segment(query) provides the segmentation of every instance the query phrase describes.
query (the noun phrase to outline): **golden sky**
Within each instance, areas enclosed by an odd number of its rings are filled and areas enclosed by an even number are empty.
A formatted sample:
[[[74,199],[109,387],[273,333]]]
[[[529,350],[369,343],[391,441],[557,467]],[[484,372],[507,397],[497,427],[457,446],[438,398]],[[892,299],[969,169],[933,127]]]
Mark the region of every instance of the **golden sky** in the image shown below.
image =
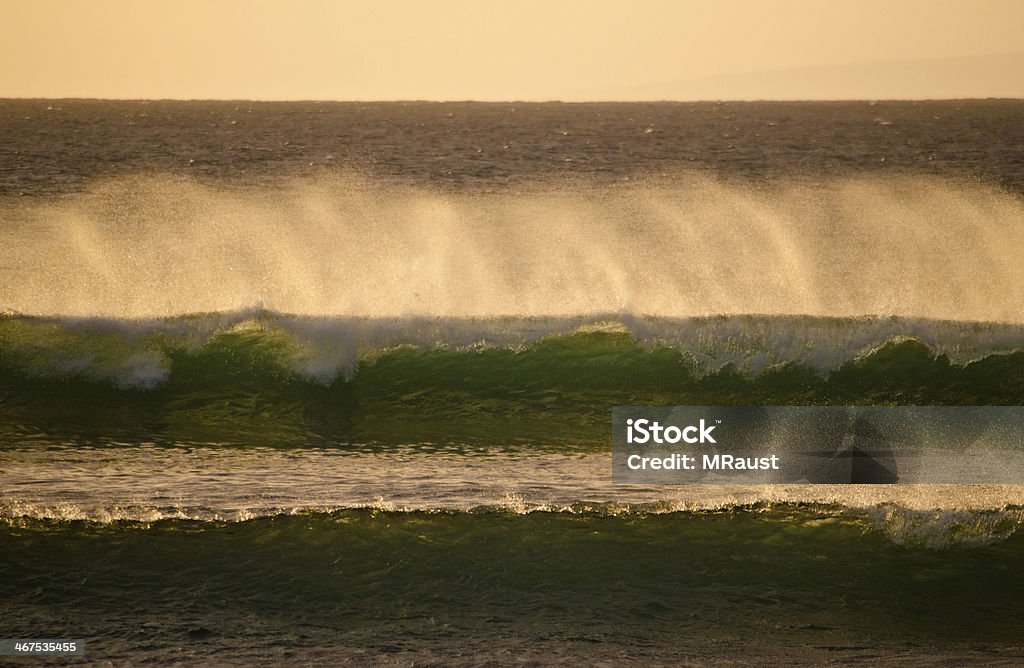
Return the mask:
[[[0,97],[205,98],[383,100],[395,99],[480,100],[907,98],[940,97],[1024,97],[1024,0],[1009,0],[317,0],[0,0]]]

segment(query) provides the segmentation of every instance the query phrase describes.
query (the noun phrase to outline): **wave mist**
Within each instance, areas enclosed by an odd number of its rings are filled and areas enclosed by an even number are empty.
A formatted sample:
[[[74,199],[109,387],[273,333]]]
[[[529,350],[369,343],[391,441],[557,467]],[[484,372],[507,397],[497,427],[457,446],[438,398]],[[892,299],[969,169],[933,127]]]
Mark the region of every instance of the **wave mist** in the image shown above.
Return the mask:
[[[403,316],[462,317],[537,316],[624,313],[677,317],[724,314],[891,315],[958,320],[1024,322],[1024,202],[1016,195],[984,185],[921,177],[861,178],[755,187],[692,174],[669,180],[605,188],[585,183],[563,183],[521,192],[459,193],[375,183],[348,175],[293,182],[282,188],[221,189],[169,177],[128,178],[96,183],[90,190],[63,199],[9,203],[0,211],[4,282],[0,283],[0,308],[27,314],[140,318],[256,307],[300,315],[392,317]]]

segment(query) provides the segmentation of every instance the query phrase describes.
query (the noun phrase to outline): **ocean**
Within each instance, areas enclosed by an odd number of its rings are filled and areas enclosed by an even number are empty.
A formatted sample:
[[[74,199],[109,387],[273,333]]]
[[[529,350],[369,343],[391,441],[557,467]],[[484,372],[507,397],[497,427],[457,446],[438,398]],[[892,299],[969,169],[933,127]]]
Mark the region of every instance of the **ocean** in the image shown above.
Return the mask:
[[[1024,657],[1024,485],[646,485],[612,483],[611,422],[613,406],[1024,405],[1024,101],[742,103],[377,103],[0,100],[0,638],[85,638],[86,656],[55,659],[63,663],[227,665],[1020,665]]]

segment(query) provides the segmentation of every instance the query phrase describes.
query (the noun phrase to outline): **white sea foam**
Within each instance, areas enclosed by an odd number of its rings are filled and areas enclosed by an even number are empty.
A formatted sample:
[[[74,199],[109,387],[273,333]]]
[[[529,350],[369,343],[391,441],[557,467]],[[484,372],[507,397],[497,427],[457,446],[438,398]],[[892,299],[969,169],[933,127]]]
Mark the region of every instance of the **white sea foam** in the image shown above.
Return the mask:
[[[818,508],[822,519],[845,517],[861,520],[899,544],[939,548],[954,544],[981,544],[1005,539],[1024,526],[1024,485],[719,485],[645,486],[612,484],[608,453],[521,453],[495,449],[470,455],[457,451],[421,450],[413,446],[376,453],[310,448],[298,451],[263,448],[158,447],[140,444],[125,447],[112,444],[101,448],[66,447],[60,457],[33,447],[5,451],[7,469],[0,495],[0,519],[10,522],[43,520],[146,523],[169,519],[221,522],[238,522],[275,515],[362,509],[385,512],[445,512],[558,513],[616,515],[719,512],[769,512],[791,506]]]

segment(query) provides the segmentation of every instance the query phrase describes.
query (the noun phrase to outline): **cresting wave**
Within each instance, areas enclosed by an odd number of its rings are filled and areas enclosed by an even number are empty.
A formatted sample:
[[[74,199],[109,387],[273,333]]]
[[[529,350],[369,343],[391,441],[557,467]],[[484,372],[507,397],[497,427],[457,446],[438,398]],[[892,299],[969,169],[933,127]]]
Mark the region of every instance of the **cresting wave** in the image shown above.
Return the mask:
[[[171,520],[205,523],[234,523],[279,516],[327,515],[350,512],[493,515],[533,515],[566,514],[593,518],[673,515],[681,518],[719,513],[785,515],[790,511],[859,522],[903,542],[983,541],[1003,538],[1017,531],[1024,518],[1024,485],[908,485],[698,484],[679,486],[616,485],[610,478],[611,457],[605,448],[598,452],[533,447],[516,450],[497,445],[468,447],[464,444],[423,443],[377,448],[362,444],[293,448],[262,446],[229,449],[217,444],[94,443],[41,448],[30,442],[4,449],[5,471],[0,517],[11,521],[74,522],[139,525]]]
[[[406,443],[469,441],[605,444],[611,409],[614,405],[887,404],[1018,405],[1024,403],[1024,334],[1020,325],[950,322],[895,318],[827,318],[747,316],[679,319],[634,317],[461,319],[309,318],[253,311],[138,321],[0,316],[0,432],[15,440],[57,437],[123,438],[161,441],[292,446],[328,441]]]
[[[155,389],[169,382],[189,359],[201,359],[255,380],[265,372],[267,381],[291,379],[326,385],[350,379],[380,362],[401,358],[410,363],[439,363],[441,357],[498,361],[511,353],[520,362],[528,362],[531,355],[543,354],[556,363],[594,352],[593,365],[601,366],[600,356],[621,356],[620,365],[631,356],[667,363],[666,374],[675,367],[699,377],[729,366],[753,376],[788,365],[799,365],[818,372],[834,371],[845,364],[867,359],[888,347],[943,357],[952,365],[965,366],[992,356],[1011,356],[1024,350],[1024,325],[888,317],[726,316],[679,318],[640,316],[625,313],[569,317],[437,318],[306,317],[253,309],[156,319],[60,318],[0,314],[0,366],[25,378],[77,379],[108,384],[124,389]]]
[[[491,193],[448,192],[370,182],[350,175],[294,182],[282,187],[219,189],[172,177],[137,177],[97,183],[86,192],[56,200],[6,201],[1,211],[0,244],[5,252],[0,308],[35,315],[131,318],[165,317],[198,312],[224,312],[254,304],[276,311],[312,316],[493,318],[631,313],[668,317],[761,313],[843,317],[865,314],[967,321],[1023,322],[1024,270],[1017,253],[1024,244],[1024,203],[1018,195],[982,184],[913,176],[751,185],[687,173],[677,178],[608,188],[582,182]]]
[[[267,522],[325,524],[344,523],[353,517],[371,519],[382,524],[410,517],[429,523],[443,523],[459,516],[499,519],[505,516],[536,516],[541,519],[561,515],[572,516],[583,522],[617,518],[621,521],[649,521],[658,516],[676,523],[700,523],[703,518],[727,517],[748,518],[767,525],[783,524],[802,533],[827,532],[840,526],[883,535],[895,544],[913,548],[943,549],[958,546],[982,546],[1007,540],[1024,528],[1024,508],[1018,506],[965,510],[943,509],[917,510],[890,503],[863,508],[831,504],[759,501],[747,504],[696,504],[692,509],[683,509],[687,504],[668,501],[636,504],[582,502],[559,508],[543,506],[530,507],[513,498],[500,505],[475,507],[464,510],[438,509],[398,509],[384,502],[365,507],[271,508],[224,514],[201,508],[168,509],[120,507],[89,513],[75,507],[49,508],[7,503],[0,507],[0,523],[8,528],[38,531],[101,531],[132,532],[155,530],[218,531],[228,524],[263,524]],[[742,535],[736,535],[735,542],[742,542]]]
[[[940,526],[907,534],[877,526],[871,518],[832,508],[793,505],[640,515],[555,512],[389,512],[369,509],[263,517],[237,523],[178,521],[102,524],[59,521],[0,521],[0,550],[11,557],[0,563],[0,592],[7,603],[13,634],[26,634],[54,608],[66,610],[64,621],[89,637],[103,637],[105,656],[132,657],[140,644],[174,643],[216,663],[259,663],[271,642],[293,652],[299,641],[318,643],[318,658],[337,647],[350,663],[376,662],[397,652],[419,651],[447,665],[475,665],[518,654],[521,645],[571,643],[571,651],[556,656],[566,665],[593,658],[619,665],[624,644],[683,648],[701,663],[723,660],[723,652],[748,652],[752,643],[806,648],[805,665],[820,665],[862,654],[869,663],[891,646],[923,663],[948,663],[946,647],[982,647],[968,656],[979,665],[1013,665],[1019,658],[1023,601],[1018,573],[1024,566],[1024,534],[980,517],[960,519],[961,530],[946,532]],[[483,638],[468,657],[461,637]],[[224,616],[226,603],[239,612]],[[343,653],[356,644],[362,653]],[[1020,518],[1003,522],[1017,528]],[[508,638],[527,638],[520,646]]]

